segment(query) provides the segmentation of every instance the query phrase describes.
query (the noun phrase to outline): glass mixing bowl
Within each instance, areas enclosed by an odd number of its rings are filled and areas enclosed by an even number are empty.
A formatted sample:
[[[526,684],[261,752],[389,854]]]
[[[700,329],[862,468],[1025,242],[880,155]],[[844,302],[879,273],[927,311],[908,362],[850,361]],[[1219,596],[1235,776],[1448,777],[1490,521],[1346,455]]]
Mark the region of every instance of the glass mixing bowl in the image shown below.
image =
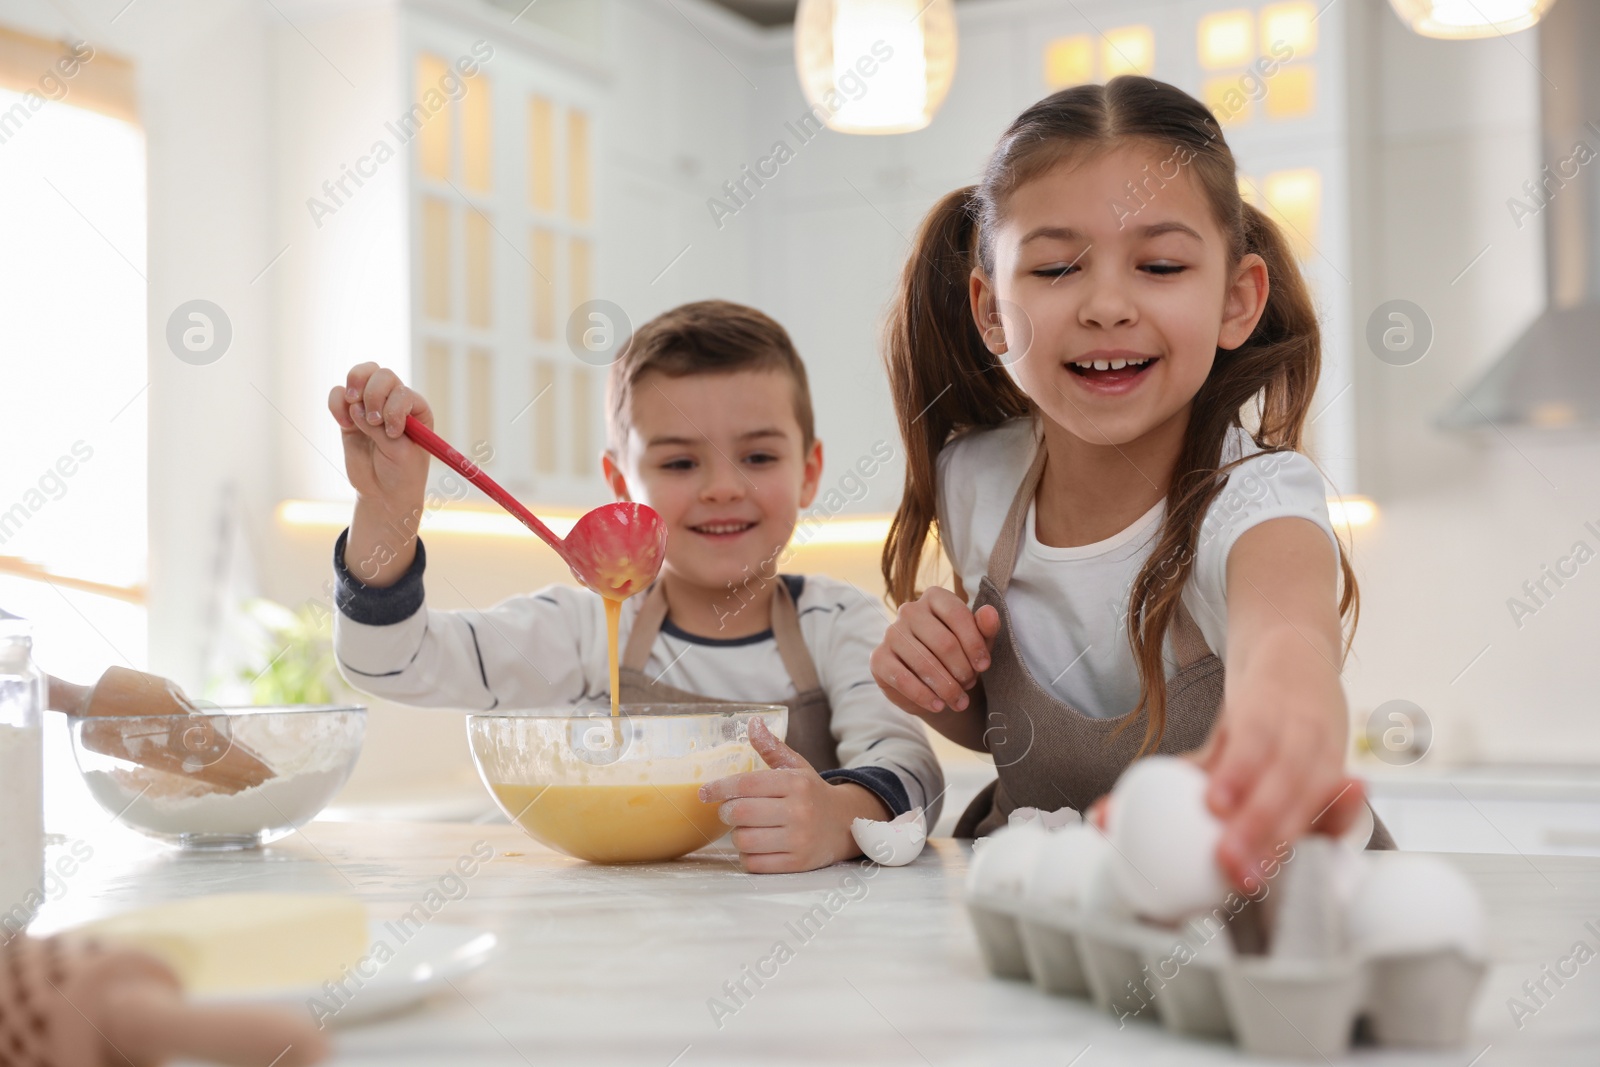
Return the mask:
[[[74,717],[70,720],[74,756],[89,790],[101,806],[123,824],[149,836],[185,849],[220,850],[255,847],[284,837],[314,818],[346,783],[360,752],[364,735],[366,708],[353,705],[295,705],[207,708],[199,715]],[[219,771],[246,753],[269,766],[274,775],[248,788],[214,785]]]
[[[786,737],[787,708],[780,705],[736,704],[644,704],[625,706],[616,718],[603,709],[586,712],[567,707],[468,716],[469,745],[480,776],[505,814],[543,845],[594,863],[634,863],[673,860],[719,839],[728,830],[717,817],[717,805],[701,803],[697,794],[702,784],[728,775],[767,768],[748,740],[749,721],[759,716],[777,739]]]

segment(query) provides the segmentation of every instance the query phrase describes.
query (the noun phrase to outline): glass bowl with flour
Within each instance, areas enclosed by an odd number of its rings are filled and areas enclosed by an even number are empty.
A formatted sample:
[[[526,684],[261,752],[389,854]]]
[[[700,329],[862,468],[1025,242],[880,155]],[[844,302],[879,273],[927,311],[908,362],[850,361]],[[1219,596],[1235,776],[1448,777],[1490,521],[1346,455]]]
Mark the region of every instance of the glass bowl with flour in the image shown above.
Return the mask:
[[[256,847],[285,837],[315,817],[345,784],[359,756],[364,736],[366,709],[355,704],[207,708],[203,714],[116,717],[121,736],[116,754],[107,754],[104,743],[93,739],[106,722],[92,718],[71,719],[74,755],[88,788],[99,804],[122,824],[168,844],[192,850],[224,850]],[[234,745],[245,748],[273,770],[272,776],[247,788],[229,790],[207,780],[206,770]]]
[[[617,716],[598,709],[587,715],[571,706],[468,716],[467,727],[470,747],[479,775],[505,814],[540,843],[574,857],[596,863],[645,863],[676,859],[719,839],[728,829],[718,818],[718,805],[700,802],[697,790],[706,783],[728,775],[767,769],[747,738],[750,721],[760,717],[776,739],[785,739],[788,709],[783,705],[733,704],[623,704]]]

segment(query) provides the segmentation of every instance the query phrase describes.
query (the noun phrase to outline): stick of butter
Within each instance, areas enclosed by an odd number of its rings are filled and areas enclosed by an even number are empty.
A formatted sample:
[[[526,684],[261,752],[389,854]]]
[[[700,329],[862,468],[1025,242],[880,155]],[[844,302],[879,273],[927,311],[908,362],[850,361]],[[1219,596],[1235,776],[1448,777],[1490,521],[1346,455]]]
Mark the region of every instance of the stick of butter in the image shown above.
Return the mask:
[[[189,993],[214,993],[319,985],[338,976],[342,968],[354,964],[368,951],[369,937],[365,905],[355,898],[339,895],[242,893],[213,895],[134,911],[78,927],[72,934],[149,952],[172,967]]]

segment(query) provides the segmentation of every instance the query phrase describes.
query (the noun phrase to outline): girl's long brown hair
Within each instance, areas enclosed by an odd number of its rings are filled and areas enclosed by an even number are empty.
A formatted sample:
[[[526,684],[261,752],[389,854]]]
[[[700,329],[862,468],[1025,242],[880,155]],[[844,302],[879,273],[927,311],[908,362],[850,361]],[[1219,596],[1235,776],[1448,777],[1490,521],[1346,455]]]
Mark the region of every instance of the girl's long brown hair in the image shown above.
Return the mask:
[[[1062,161],[1140,141],[1177,158],[1199,184],[1230,246],[1231,265],[1250,252],[1263,257],[1271,283],[1266,307],[1251,337],[1235,350],[1218,349],[1212,371],[1195,397],[1154,547],[1132,585],[1127,628],[1140,678],[1140,700],[1129,723],[1145,712],[1144,752],[1157,747],[1165,726],[1167,700],[1162,647],[1193,565],[1205,514],[1239,460],[1221,464],[1223,445],[1251,404],[1260,418],[1253,440],[1265,451],[1299,451],[1320,368],[1320,336],[1315,309],[1290,244],[1273,220],[1239,196],[1235,161],[1214,118],[1200,102],[1173,86],[1141,76],[1122,76],[1105,84],[1064,89],[1036,103],[1011,123],[985,167],[981,182],[945,196],[923,220],[889,317],[885,356],[893,399],[906,451],[905,488],[880,561],[890,598],[899,605],[919,597],[916,582],[928,533],[936,523],[937,455],[954,435],[969,429],[996,425],[1031,412],[1029,400],[984,344],[969,310],[969,276],[975,266],[993,278],[993,236],[1012,190]],[[1352,635],[1359,613],[1359,593],[1348,555],[1340,545],[1340,613]]]

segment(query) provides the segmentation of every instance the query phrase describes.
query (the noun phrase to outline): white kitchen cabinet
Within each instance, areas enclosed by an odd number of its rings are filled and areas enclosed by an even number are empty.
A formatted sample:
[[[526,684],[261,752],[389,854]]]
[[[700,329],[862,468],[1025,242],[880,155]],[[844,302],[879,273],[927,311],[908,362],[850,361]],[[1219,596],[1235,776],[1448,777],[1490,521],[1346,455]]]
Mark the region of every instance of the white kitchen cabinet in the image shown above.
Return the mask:
[[[1218,10],[1240,12],[1258,38],[1265,14],[1294,6],[1280,2],[1225,7],[1186,0],[1060,4],[1023,0],[959,7],[960,56],[951,95],[927,130],[882,138],[800,130],[808,108],[795,77],[790,33],[760,31],[696,0],[608,0],[592,49],[486,18],[469,2],[399,0],[370,14],[341,16],[346,47],[364,47],[351,21],[365,19],[386,32],[367,34],[382,107],[313,115],[306,130],[286,126],[288,139],[360,147],[377,115],[396,115],[410,102],[422,54],[452,59],[486,38],[496,50],[480,76],[491,100],[492,182],[478,190],[462,179],[461,115],[451,129],[452,179],[429,178],[410,144],[399,191],[365,197],[367,251],[356,255],[351,238],[319,238],[297,273],[285,318],[299,322],[316,381],[341,370],[351,352],[311,336],[327,322],[352,323],[324,282],[360,262],[374,271],[361,296],[372,308],[406,308],[404,352],[383,355],[425,382],[432,373],[445,400],[446,424],[465,448],[481,437],[494,443],[492,470],[541,503],[576,505],[603,494],[594,455],[601,445],[604,369],[580,363],[565,344],[566,317],[582,297],[620,304],[633,326],[682,301],[715,296],[755,303],[791,328],[817,386],[820,422],[846,453],[898,437],[881,367],[881,321],[922,214],[939,196],[974,179],[1005,125],[1050,89],[1050,49],[1077,39],[1089,50],[1088,76],[1103,79],[1117,62],[1147,61],[1151,73],[1201,95],[1211,83],[1244,77],[1245,67],[1203,70],[1196,42],[1204,18]],[[1299,117],[1270,117],[1263,102],[1226,128],[1244,174],[1264,195],[1276,176],[1314,171],[1321,191],[1306,227],[1305,266],[1325,319],[1325,364],[1312,445],[1339,492],[1354,492],[1353,390],[1347,393],[1355,336],[1350,230],[1352,137],[1346,113],[1347,18],[1337,5],[1316,19],[1316,50],[1294,60],[1314,82],[1314,108]],[[568,211],[566,158],[558,159],[556,202],[547,212],[530,203],[528,99],[549,99],[560,150],[574,115],[588,128],[589,213],[579,220]],[[428,312],[427,286],[442,277],[451,290],[447,318]],[[469,289],[487,277],[489,314],[467,322]],[[789,157],[756,183],[750,177],[781,141]],[[877,488],[853,510],[886,510],[896,493]],[[299,188],[340,160],[324,152],[325,161],[296,175]],[[537,249],[531,230],[543,227],[557,250]],[[554,273],[544,307],[532,281]],[[398,283],[393,258],[407,262]],[[378,237],[387,224],[403,237]]]
[[[443,435],[519,494],[541,504],[576,507],[605,496],[598,455],[604,446],[604,365],[578,358],[569,339],[570,316],[586,300],[610,300],[634,326],[671,305],[710,295],[750,301],[750,234],[718,235],[704,203],[711,175],[736,175],[746,151],[756,92],[737,68],[750,65],[738,33],[698,5],[615,0],[600,18],[598,51],[468,1],[397,0],[337,14],[310,8],[295,12],[314,39],[337,44],[342,65],[361,73],[324,102],[328,86],[307,84],[301,53],[284,49],[281,74],[282,185],[322,197],[326,210],[285,209],[290,236],[310,228],[280,290],[288,350],[297,354],[285,373],[298,424],[316,426],[327,387],[363,358],[392,366],[430,397]],[[302,457],[288,472],[285,496],[347,496],[335,464]],[[458,84],[457,63],[476,69]],[[323,194],[323,177],[331,177],[339,192]]]
[[[646,178],[696,193],[737,175],[740,165],[749,162],[760,93],[749,49],[755,31],[741,32],[695,2],[678,6],[646,0],[617,0],[611,3],[606,61],[613,75],[605,105],[612,130],[607,145],[607,166],[619,166]]]
[[[867,483],[866,493],[850,503],[850,512],[891,512],[900,500],[902,443],[895,421],[879,344],[885,309],[891,299],[907,249],[905,238],[927,205],[921,201],[879,198],[871,205],[854,198],[783,213],[774,224],[775,240],[785,252],[770,265],[779,303],[771,309],[786,324],[807,366],[817,414],[817,431],[825,447],[824,489],[830,487],[857,461],[872,454],[880,441],[892,446],[896,461],[883,466]]]
[[[882,315],[923,213],[942,194],[975,180],[1003,130],[1023,109],[1052,91],[1046,62],[1051,46],[1072,41],[1088,50],[1088,78],[1099,81],[1117,72],[1111,64],[1151,58],[1146,72],[1197,95],[1245,79],[1251,62],[1260,55],[1266,19],[1297,9],[1315,15],[1316,6],[1281,2],[1230,4],[1169,0],[1129,3],[1089,0],[1069,5],[1031,0],[998,0],[992,4],[958,6],[959,56],[952,92],[927,130],[880,138],[824,133],[801,148],[768,189],[762,191],[761,303],[792,328],[817,382],[846,381],[879,366]],[[1224,127],[1241,169],[1263,200],[1280,204],[1275,216],[1304,234],[1302,264],[1322,316],[1325,363],[1308,444],[1338,493],[1355,493],[1353,360],[1356,337],[1349,191],[1355,146],[1347,112],[1348,15],[1337,7],[1314,18],[1315,48],[1275,67],[1263,81],[1281,114],[1270,113],[1264,99]],[[898,435],[879,369],[873,389],[826,395],[819,405],[823,425],[836,423],[848,444]],[[1249,48],[1236,65],[1206,69],[1200,60],[1199,35],[1203,19],[1216,11],[1238,12],[1250,29]],[[787,50],[772,49],[764,68],[780,90],[763,101],[767,113],[783,120],[804,107]],[[1292,178],[1307,171],[1318,194],[1304,213],[1267,189],[1293,188]],[[1314,106],[1300,114],[1278,103],[1309,83]],[[861,509],[892,507],[892,494],[870,496]],[[1150,51],[1118,50],[1109,42],[1145,41]],[[896,231],[897,251],[883,246],[884,234]]]
[[[846,135],[821,127],[823,111],[813,112],[799,85],[787,34],[776,38],[762,51],[761,107],[752,130],[749,162],[772,156],[779,141],[793,154],[757,198],[769,206],[796,203],[814,203],[832,197],[855,196],[851,184],[860,187],[876,182],[883,172],[903,165],[902,137]],[[871,80],[867,78],[863,92],[871,93]]]
[[[429,397],[441,434],[516,491],[550,503],[579,503],[599,492],[600,372],[572,357],[565,339],[570,309],[592,296],[604,258],[597,225],[606,208],[595,175],[596,146],[605,135],[602,100],[606,79],[577,50],[532,27],[510,32],[475,6],[418,1],[340,11],[296,10],[302,32],[336,48],[342,66],[359,73],[335,90],[309,90],[300,53],[285,49],[280,66],[280,182],[286,189],[314,194],[284,228],[297,254],[286,258],[280,288],[291,405],[310,427],[322,426],[327,389],[363,358],[389,365]],[[332,460],[286,471],[284,496],[348,496]]]
[[[594,296],[598,261],[603,257],[597,221],[604,208],[595,178],[596,145],[603,136],[602,87],[590,76],[484,39],[472,26],[457,26],[432,14],[407,16],[401,65],[412,73],[412,97],[423,100],[463,57],[489,55],[458,100],[432,117],[408,146],[411,315],[411,378],[431,396],[441,433],[474,458],[505,483],[546,503],[576,503],[592,496],[600,482],[602,372],[574,357],[569,344],[569,315]]]
[[[884,140],[902,142],[904,163],[921,189],[937,184],[940,192],[977,181],[986,158],[1002,133],[1021,111],[1044,94],[1037,90],[1037,66],[1015,62],[1020,50],[1025,55],[1026,29],[1013,18],[986,17],[981,6],[962,16],[956,72],[947,99],[926,129]]]
[[[1422,768],[1374,771],[1367,786],[1371,801],[1402,848],[1409,850],[1521,855],[1530,869],[1540,870],[1539,857],[1562,855],[1600,855],[1600,782],[1592,768],[1569,764],[1544,766],[1466,767],[1429,771]]]

